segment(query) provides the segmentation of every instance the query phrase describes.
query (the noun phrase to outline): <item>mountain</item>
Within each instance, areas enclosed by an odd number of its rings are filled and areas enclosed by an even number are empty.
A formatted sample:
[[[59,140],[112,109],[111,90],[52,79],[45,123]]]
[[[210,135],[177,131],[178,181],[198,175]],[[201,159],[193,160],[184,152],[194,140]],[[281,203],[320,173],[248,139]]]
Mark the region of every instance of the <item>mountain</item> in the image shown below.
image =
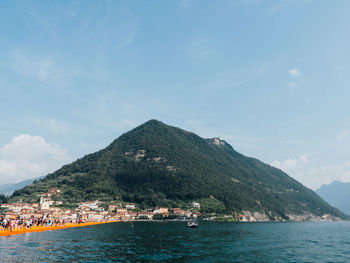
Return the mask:
[[[204,139],[191,132],[167,125],[157,120],[151,120],[122,135],[103,150],[88,155],[62,168],[40,180],[13,193],[11,201],[37,201],[38,195],[47,192],[49,188],[59,188],[62,193],[60,197],[64,202],[75,203],[84,200],[121,200],[138,203],[143,207],[166,205],[172,207],[184,207],[193,201],[200,201],[202,212],[233,213],[252,213],[263,218],[276,219],[308,219],[326,214],[343,218],[344,214],[332,207],[312,191],[290,177],[280,170],[263,163],[256,159],[247,157],[237,152],[226,142],[218,138]]]
[[[337,208],[343,212],[349,215],[350,215],[350,202],[349,204],[350,196],[350,183],[346,183],[337,181],[335,181],[328,185],[323,185],[318,189],[316,191],[317,194],[333,206]]]
[[[11,195],[14,191],[22,188],[26,186],[31,184],[32,183],[36,180],[41,180],[39,179],[44,178],[44,176],[40,176],[42,177],[38,177],[30,179],[25,180],[18,183],[9,184],[1,185],[0,186],[0,194],[9,195]]]

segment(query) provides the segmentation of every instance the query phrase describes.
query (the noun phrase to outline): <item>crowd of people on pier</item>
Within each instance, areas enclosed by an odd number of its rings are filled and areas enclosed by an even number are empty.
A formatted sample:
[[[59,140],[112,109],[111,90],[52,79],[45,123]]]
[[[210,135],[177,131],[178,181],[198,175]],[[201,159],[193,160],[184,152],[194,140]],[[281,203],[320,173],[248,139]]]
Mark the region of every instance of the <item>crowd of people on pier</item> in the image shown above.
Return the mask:
[[[65,220],[55,219],[50,219],[52,218],[47,219],[41,218],[38,219],[34,218],[28,218],[30,219],[23,218],[11,219],[0,217],[0,231],[10,231],[25,230],[30,229],[34,227],[44,227],[61,226],[65,225],[67,223],[82,223],[80,219],[78,222],[73,222]]]

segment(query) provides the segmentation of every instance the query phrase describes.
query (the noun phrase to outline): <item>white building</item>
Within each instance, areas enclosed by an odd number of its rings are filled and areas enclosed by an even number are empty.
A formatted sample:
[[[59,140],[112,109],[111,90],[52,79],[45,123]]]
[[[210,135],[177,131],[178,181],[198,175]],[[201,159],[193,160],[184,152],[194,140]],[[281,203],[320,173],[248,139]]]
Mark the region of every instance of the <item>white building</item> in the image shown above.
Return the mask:
[[[79,208],[82,209],[86,208],[93,209],[97,209],[98,207],[98,201],[95,201],[91,202],[83,202],[79,204]]]
[[[48,198],[41,196],[40,199],[40,208],[45,210],[50,208],[50,205],[54,202],[52,201]]]
[[[192,207],[195,208],[200,208],[200,203],[196,202],[192,202]]]
[[[136,207],[134,203],[129,203],[125,205],[126,209],[135,209]]]

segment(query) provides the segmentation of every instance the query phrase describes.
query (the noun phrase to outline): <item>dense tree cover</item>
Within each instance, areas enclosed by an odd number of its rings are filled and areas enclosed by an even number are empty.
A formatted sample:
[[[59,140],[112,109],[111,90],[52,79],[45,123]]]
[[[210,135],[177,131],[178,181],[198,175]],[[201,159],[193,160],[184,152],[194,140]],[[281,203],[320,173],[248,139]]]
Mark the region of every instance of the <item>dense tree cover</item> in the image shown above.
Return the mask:
[[[201,206],[201,212],[204,213],[212,213],[223,214],[226,212],[226,208],[224,203],[221,201],[213,197],[208,198],[200,199],[199,202]]]
[[[0,194],[0,204],[4,204],[8,202],[9,198],[9,197],[3,194]]]
[[[154,220],[164,220],[165,219],[163,215],[164,214],[155,214],[153,217]]]
[[[190,132],[166,125],[156,120],[151,120],[127,133],[122,135],[106,148],[93,154],[88,155],[66,166],[38,181],[13,193],[12,200],[34,201],[38,199],[37,195],[45,192],[50,188],[54,187],[62,190],[61,198],[67,203],[71,203],[97,199],[106,201],[119,200],[138,203],[143,208],[155,206],[184,207],[191,201],[201,201],[204,205],[202,210],[206,212],[231,213],[239,212],[244,210],[265,212],[270,215],[286,218],[289,213],[301,214],[305,212],[310,212],[316,215],[321,215],[327,213],[343,217],[343,214],[326,203],[313,192],[284,173],[280,170],[263,163],[258,160],[241,155],[225,142],[217,139],[204,139]]]

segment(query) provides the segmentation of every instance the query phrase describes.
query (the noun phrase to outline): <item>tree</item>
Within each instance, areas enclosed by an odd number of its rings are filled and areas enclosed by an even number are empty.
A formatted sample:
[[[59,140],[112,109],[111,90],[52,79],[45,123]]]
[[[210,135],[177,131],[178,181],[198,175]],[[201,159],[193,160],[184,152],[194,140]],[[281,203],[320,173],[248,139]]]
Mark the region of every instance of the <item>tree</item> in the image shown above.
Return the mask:
[[[0,204],[6,204],[7,203],[9,199],[8,196],[4,195],[5,194],[0,194]]]
[[[153,216],[153,220],[164,220],[164,216],[161,214],[156,214]]]

